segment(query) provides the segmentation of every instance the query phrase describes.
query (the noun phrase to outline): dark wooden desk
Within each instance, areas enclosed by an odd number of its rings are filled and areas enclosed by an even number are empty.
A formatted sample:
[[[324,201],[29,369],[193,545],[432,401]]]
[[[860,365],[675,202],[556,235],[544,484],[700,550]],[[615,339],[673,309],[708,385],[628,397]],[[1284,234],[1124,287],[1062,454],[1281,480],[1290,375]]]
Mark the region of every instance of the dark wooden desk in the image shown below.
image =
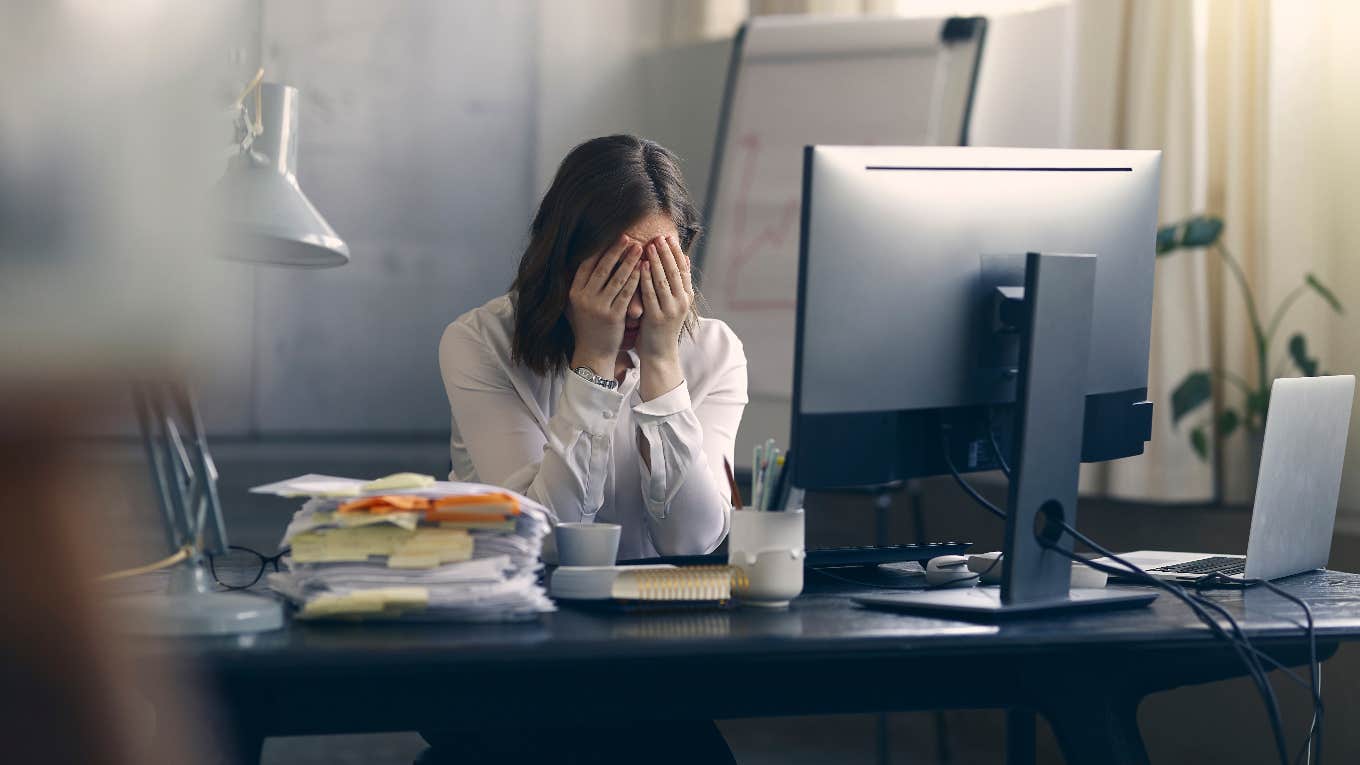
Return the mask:
[[[265,736],[409,730],[427,727],[514,725],[535,715],[536,698],[570,696],[575,704],[554,706],[554,721],[723,718],[946,708],[1006,708],[1037,711],[1049,721],[1069,762],[1139,763],[1148,761],[1135,718],[1138,704],[1149,693],[1246,674],[1230,647],[1213,639],[1184,606],[1164,595],[1150,609],[1039,619],[998,626],[932,620],[867,610],[849,603],[850,584],[819,585],[810,575],[810,591],[785,611],[734,610],[649,614],[615,614],[566,609],[530,624],[473,626],[438,624],[291,624],[282,631],[249,638],[162,643],[164,649],[197,656],[216,681],[248,757],[256,758]],[[1300,609],[1266,590],[1211,592],[1241,623],[1257,645],[1288,666],[1308,660]],[[1282,586],[1310,602],[1317,620],[1320,655],[1330,658],[1341,641],[1360,639],[1360,575],[1320,571],[1284,580]]]

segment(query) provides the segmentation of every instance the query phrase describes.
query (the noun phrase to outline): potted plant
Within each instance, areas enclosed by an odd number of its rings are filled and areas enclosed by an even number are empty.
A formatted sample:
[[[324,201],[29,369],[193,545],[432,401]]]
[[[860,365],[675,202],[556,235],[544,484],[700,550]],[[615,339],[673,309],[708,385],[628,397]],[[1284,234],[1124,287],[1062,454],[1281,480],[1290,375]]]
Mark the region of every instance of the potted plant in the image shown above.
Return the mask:
[[[1245,376],[1222,368],[1193,370],[1173,390],[1171,399],[1173,427],[1212,402],[1214,380],[1221,380],[1225,391],[1232,391],[1234,401],[1221,401],[1216,418],[1212,410],[1198,418],[1188,431],[1189,442],[1201,459],[1208,461],[1211,446],[1242,430],[1248,434],[1253,478],[1258,469],[1272,382],[1290,364],[1306,377],[1324,374],[1303,333],[1295,332],[1286,340],[1284,353],[1279,355],[1278,333],[1284,318],[1300,298],[1310,294],[1316,295],[1338,314],[1345,313],[1335,294],[1310,273],[1267,315],[1262,312],[1238,262],[1221,241],[1225,223],[1220,218],[1201,215],[1160,227],[1157,232],[1156,251],[1158,257],[1166,257],[1181,251],[1205,248],[1212,250],[1221,258],[1241,291],[1245,303],[1256,360],[1254,370]]]

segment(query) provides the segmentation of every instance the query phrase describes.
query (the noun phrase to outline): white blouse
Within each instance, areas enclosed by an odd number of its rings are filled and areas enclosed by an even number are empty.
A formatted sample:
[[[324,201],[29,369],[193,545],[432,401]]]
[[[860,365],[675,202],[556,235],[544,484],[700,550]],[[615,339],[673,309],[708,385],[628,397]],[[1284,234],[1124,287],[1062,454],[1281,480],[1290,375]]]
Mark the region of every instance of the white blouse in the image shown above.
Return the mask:
[[[451,479],[488,483],[520,492],[552,509],[559,522],[612,522],[622,525],[620,559],[712,552],[724,539],[730,526],[731,499],[722,461],[733,458],[735,436],[747,398],[747,369],[742,343],[723,321],[701,317],[693,337],[683,336],[679,353],[684,382],[648,403],[639,398],[638,356],[629,350],[633,364],[617,390],[609,391],[566,370],[544,377],[512,361],[513,307],[508,294],[460,316],[445,331],[439,347],[440,366],[452,413]],[[639,456],[639,444],[648,451],[650,470]]]

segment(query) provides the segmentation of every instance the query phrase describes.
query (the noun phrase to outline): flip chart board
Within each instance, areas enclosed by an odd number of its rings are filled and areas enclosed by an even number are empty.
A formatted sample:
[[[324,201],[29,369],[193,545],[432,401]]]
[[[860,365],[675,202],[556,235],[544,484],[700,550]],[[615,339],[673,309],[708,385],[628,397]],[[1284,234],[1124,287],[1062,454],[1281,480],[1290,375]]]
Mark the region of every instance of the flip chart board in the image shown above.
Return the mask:
[[[745,344],[751,400],[738,437],[737,460],[744,466],[751,444],[786,435],[789,420],[804,146],[812,144],[889,145],[962,145],[968,142],[969,120],[987,24],[983,18],[815,17],[754,17],[740,30],[733,46],[706,197],[706,232],[695,258],[708,313],[728,322]]]

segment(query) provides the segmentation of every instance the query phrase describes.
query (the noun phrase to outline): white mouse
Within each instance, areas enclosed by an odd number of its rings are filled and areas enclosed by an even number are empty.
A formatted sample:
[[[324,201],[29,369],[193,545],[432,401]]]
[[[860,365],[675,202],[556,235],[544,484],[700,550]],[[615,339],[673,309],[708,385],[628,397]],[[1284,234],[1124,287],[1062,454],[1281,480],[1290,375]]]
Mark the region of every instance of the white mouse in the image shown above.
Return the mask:
[[[955,587],[969,587],[975,585],[979,578],[977,574],[968,570],[968,558],[960,555],[946,555],[931,559],[926,566],[926,583],[932,588]]]
[[[1001,582],[1003,567],[1001,563],[1002,552],[988,552],[968,556],[968,569],[978,574],[983,585],[997,585]]]

